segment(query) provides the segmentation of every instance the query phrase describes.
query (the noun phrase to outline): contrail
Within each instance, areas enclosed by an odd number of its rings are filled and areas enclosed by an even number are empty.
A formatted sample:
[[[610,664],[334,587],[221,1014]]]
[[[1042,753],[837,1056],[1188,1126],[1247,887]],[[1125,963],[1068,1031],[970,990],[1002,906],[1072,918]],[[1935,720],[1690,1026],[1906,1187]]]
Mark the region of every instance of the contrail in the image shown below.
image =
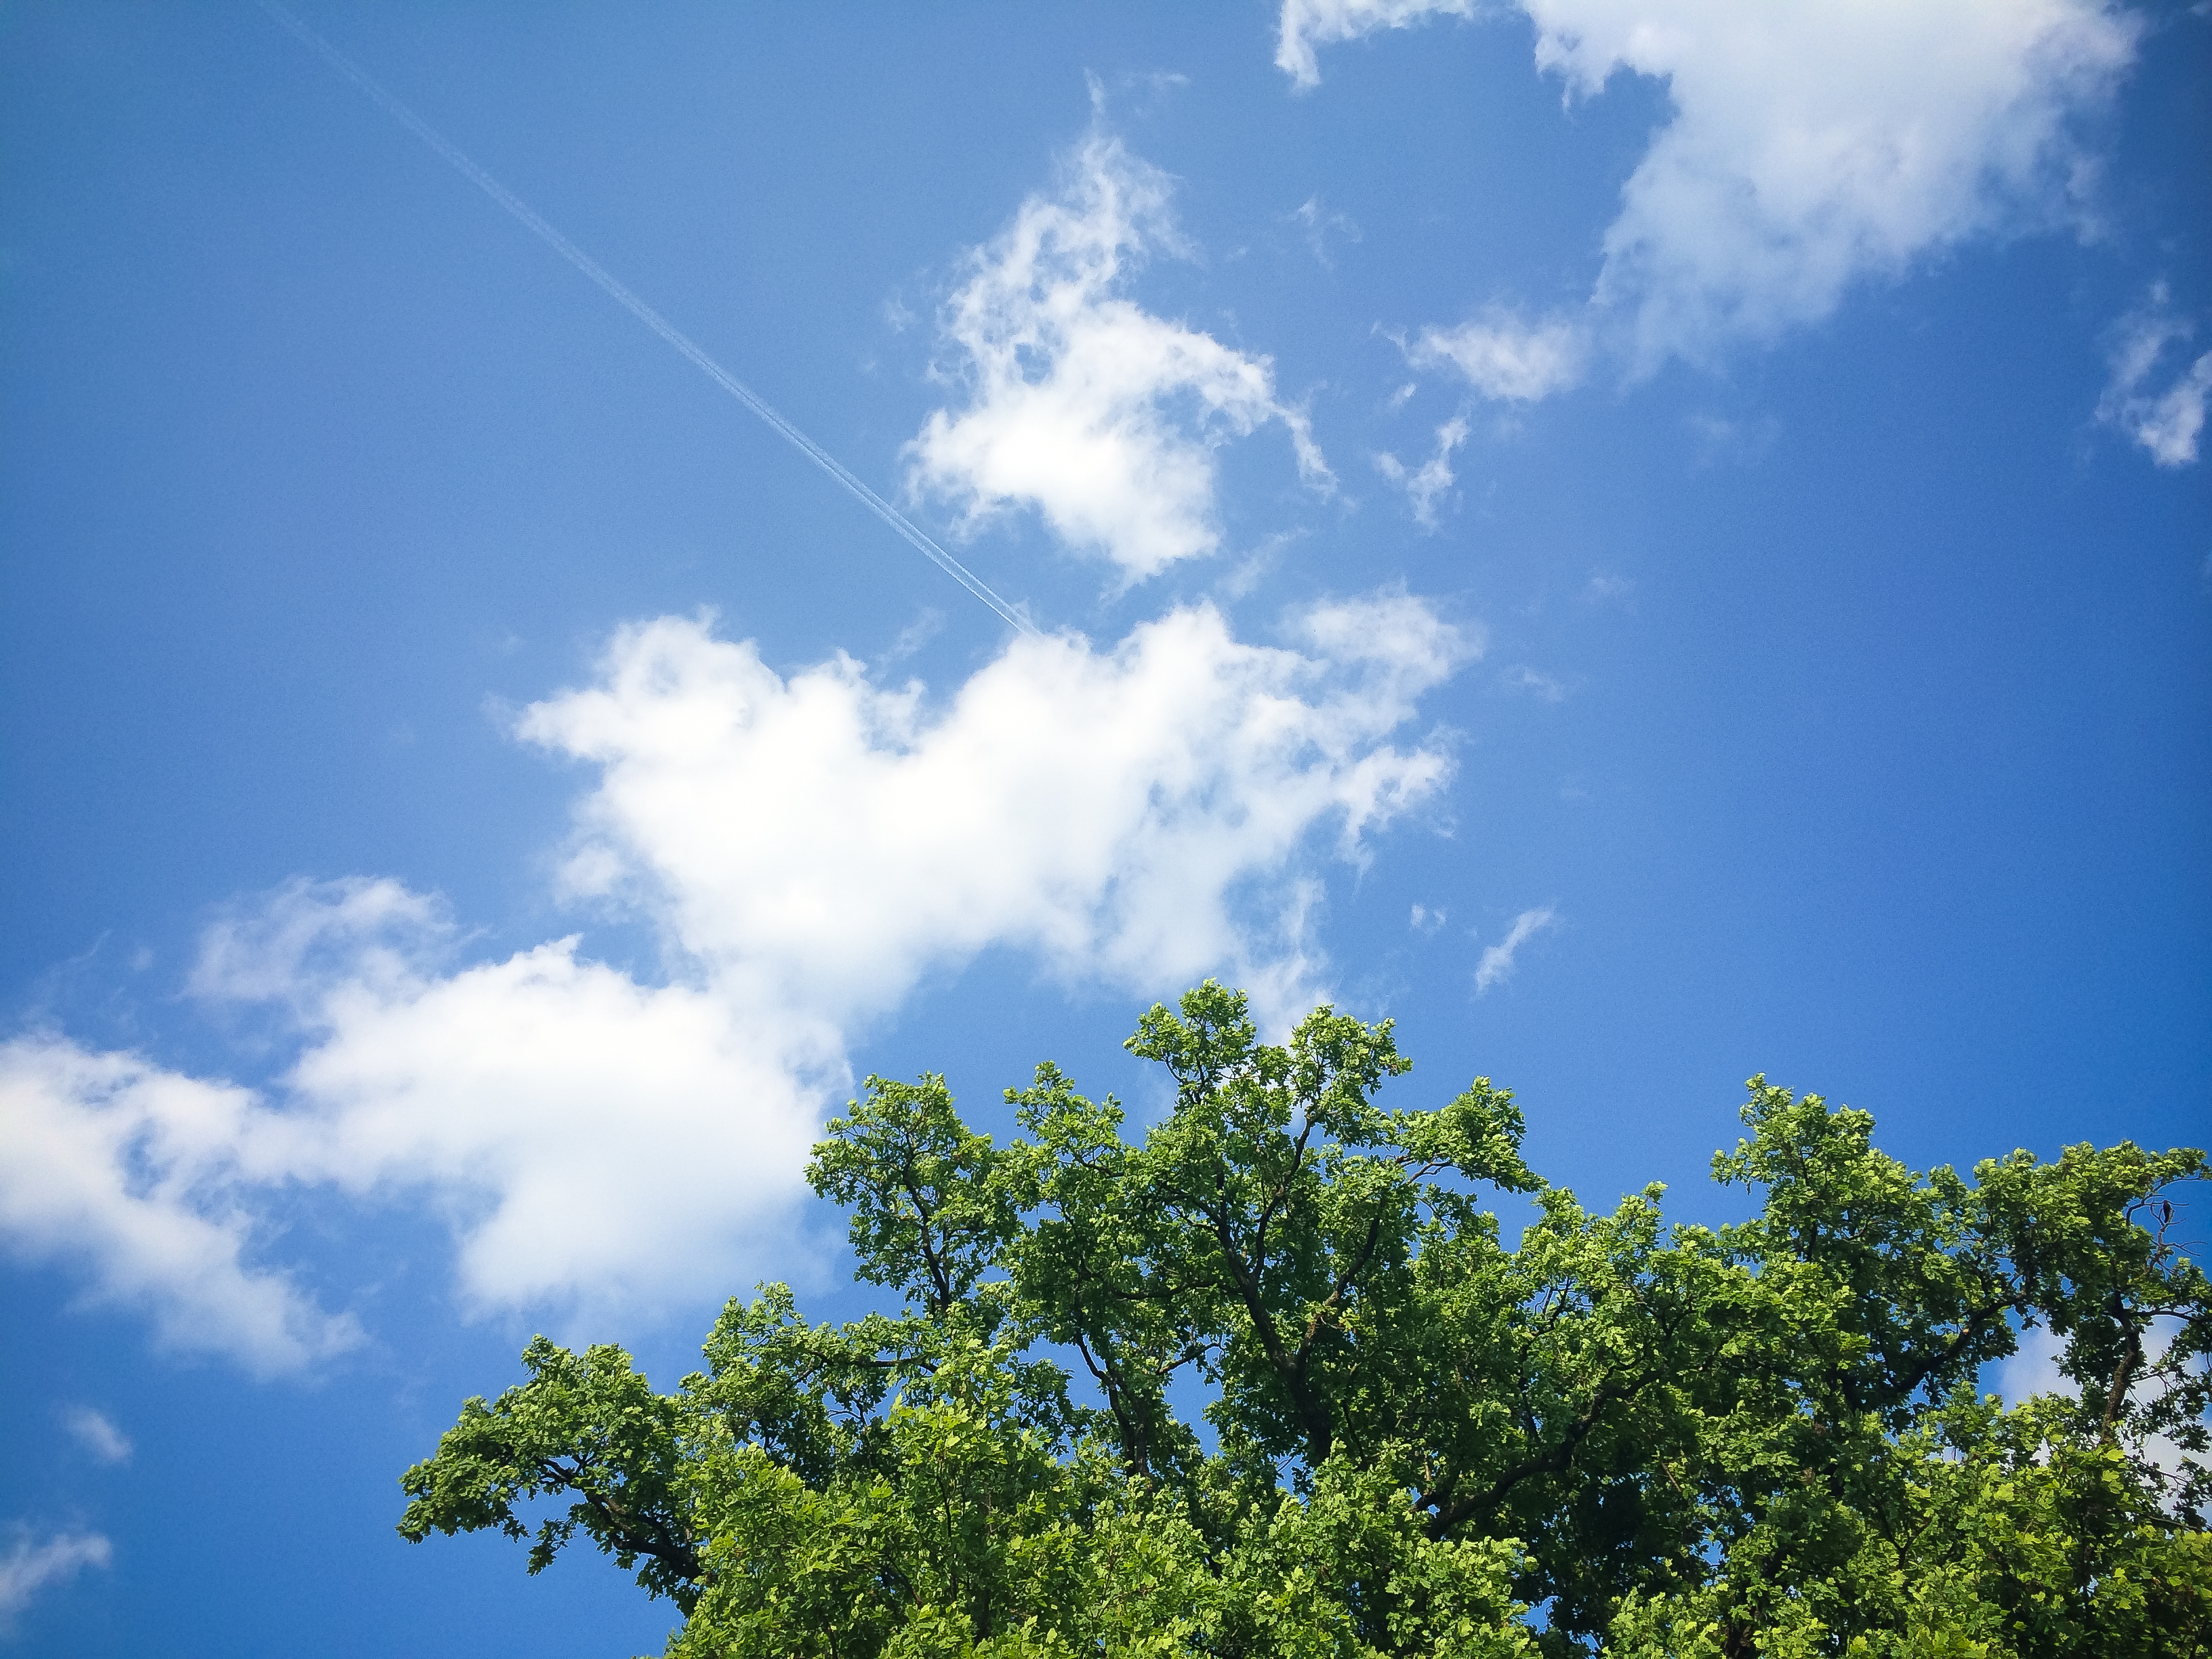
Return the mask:
[[[1018,630],[1035,635],[1038,631],[1031,623],[870,487],[570,240],[327,40],[274,0],[258,0],[266,13],[581,273],[804,454],[903,538]]]

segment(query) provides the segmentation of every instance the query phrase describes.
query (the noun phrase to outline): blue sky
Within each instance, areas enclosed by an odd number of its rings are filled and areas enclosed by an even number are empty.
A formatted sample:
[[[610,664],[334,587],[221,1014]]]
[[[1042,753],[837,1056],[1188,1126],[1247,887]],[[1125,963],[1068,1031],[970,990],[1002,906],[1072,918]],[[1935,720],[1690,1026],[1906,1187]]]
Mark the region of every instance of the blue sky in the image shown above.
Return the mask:
[[[256,6],[18,5],[0,15],[0,501],[5,1028],[0,1028],[0,1247],[5,1247],[0,1639],[27,1653],[653,1651],[672,1618],[603,1563],[577,1559],[532,1582],[497,1540],[401,1543],[395,1477],[537,1332],[624,1342],[672,1383],[724,1295],[784,1278],[824,1316],[865,1306],[798,1174],[814,1130],[864,1074],[943,1070],[981,1124],[1042,1057],[1147,1110],[1158,1087],[1118,1047],[1143,1007],[1211,973],[1239,980],[1278,1022],[1322,999],[1399,1024],[1410,1104],[1486,1073],[1518,1091],[1536,1167],[1597,1202],[1659,1178],[1684,1218],[1729,1212],[1704,1176],[1752,1071],[1875,1111],[1887,1148],[1922,1165],[2083,1140],[2202,1141],[2212,1056],[2212,556],[2201,427],[2212,380],[2212,27],[2200,9],[2029,0],[1748,7],[1694,0],[1298,0],[1204,9],[303,6],[304,20],[1022,610],[1036,631],[1010,629]]]

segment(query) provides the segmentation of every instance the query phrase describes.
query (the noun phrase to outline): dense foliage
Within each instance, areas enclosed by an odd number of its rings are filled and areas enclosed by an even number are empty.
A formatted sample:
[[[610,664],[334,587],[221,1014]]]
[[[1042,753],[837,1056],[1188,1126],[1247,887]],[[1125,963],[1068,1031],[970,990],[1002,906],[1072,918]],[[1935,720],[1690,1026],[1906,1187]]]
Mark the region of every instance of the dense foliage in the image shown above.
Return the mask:
[[[620,1348],[529,1346],[526,1383],[466,1406],[434,1456],[406,1473],[405,1536],[492,1528],[528,1538],[533,1572],[580,1532],[683,1612],[671,1656],[1206,1655],[2181,1655],[2212,1650],[2212,1535],[2205,1531],[2208,1280],[2169,1239],[2172,1186],[2204,1172],[2202,1152],[2075,1146],[2048,1164],[2025,1154],[1918,1175],[1874,1148],[1869,1115],[1751,1081],[1746,1135],[1714,1172],[1756,1197],[1753,1218],[1719,1229],[1666,1224],[1656,1186],[1596,1213],[1523,1166],[1520,1111],[1485,1079],[1435,1110],[1384,1110],[1377,1087],[1406,1069],[1389,1029],[1317,1010],[1283,1047],[1261,1043],[1242,996],[1211,983],[1146,1015],[1128,1047],[1173,1076],[1175,1107],[1135,1144],[1114,1100],[1089,1101],[1051,1064],[1013,1094],[1023,1136],[1003,1147],[963,1125],[941,1078],[869,1084],[815,1152],[812,1184],[848,1210],[860,1277],[904,1297],[903,1310],[839,1326],[806,1324],[783,1286],[728,1306],[706,1344],[706,1370],[657,1395]],[[2064,1389],[2006,1407],[1976,1382],[2032,1327],[2058,1340]],[[1510,1249],[1482,1198],[1528,1193],[1537,1215]]]

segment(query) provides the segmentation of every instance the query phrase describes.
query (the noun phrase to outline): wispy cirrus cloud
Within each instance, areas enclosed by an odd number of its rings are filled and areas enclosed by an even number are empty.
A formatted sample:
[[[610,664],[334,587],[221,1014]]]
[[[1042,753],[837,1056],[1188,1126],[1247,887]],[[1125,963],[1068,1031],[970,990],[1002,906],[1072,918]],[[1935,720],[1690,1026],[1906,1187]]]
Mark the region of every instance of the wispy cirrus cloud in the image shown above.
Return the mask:
[[[90,1532],[62,1532],[36,1542],[30,1528],[18,1522],[7,1528],[12,1534],[4,1553],[0,1553],[0,1632],[5,1632],[40,1592],[51,1585],[65,1583],[88,1566],[107,1567],[112,1560],[112,1547],[106,1536]]]
[[[1474,983],[1478,997],[1510,977],[1514,969],[1517,953],[1528,940],[1556,922],[1558,915],[1553,908],[1546,907],[1525,909],[1516,918],[1503,940],[1485,949],[1479,961]]]
[[[1581,591],[1581,597],[1585,603],[1600,604],[1630,601],[1635,594],[1636,584],[1632,579],[1607,572],[1597,571],[1591,574]]]
[[[129,1438],[106,1413],[88,1406],[76,1405],[66,1408],[61,1415],[64,1428],[99,1463],[115,1465],[129,1462],[134,1449]]]
[[[1527,665],[1512,665],[1502,674],[1500,683],[1509,690],[1532,696],[1542,702],[1554,703],[1563,702],[1570,693],[1570,684],[1559,676],[1543,672]]]
[[[650,1305],[715,1292],[790,1249],[787,1228],[817,1124],[849,1082],[847,1044],[921,985],[993,947],[1022,950],[1060,978],[1161,994],[1213,970],[1237,975],[1278,1022],[1310,1006],[1326,971],[1310,933],[1323,858],[1362,861],[1371,834],[1435,796],[1452,769],[1437,741],[1401,738],[1423,696],[1478,653],[1480,641],[1415,598],[1391,592],[1312,605],[1285,619],[1282,644],[1243,642],[1211,606],[1179,608],[1104,649],[1073,635],[1018,639],[938,706],[917,684],[887,689],[844,656],[786,677],[702,620],[667,617],[618,631],[588,684],[528,708],[517,727],[526,741],[595,769],[561,873],[568,896],[654,926],[667,969],[657,983],[587,957],[574,936],[479,963],[442,904],[386,879],[289,884],[210,927],[190,988],[213,1007],[270,1010],[296,1046],[296,1062],[261,1091],[179,1075],[137,1055],[95,1053],[50,1033],[0,1045],[0,1231],[19,1249],[71,1261],[98,1296],[146,1308],[168,1340],[228,1352],[262,1371],[307,1366],[358,1338],[259,1255],[274,1195],[307,1186],[379,1202],[423,1202],[453,1230],[462,1297],[473,1307]]]
[[[1032,507],[1069,548],[1108,559],[1130,583],[1218,548],[1215,447],[1279,422],[1291,438],[1301,476],[1324,490],[1333,480],[1304,414],[1278,398],[1270,360],[1228,347],[1208,334],[1147,312],[1127,294],[1131,280],[1152,255],[1186,251],[1170,214],[1170,180],[1096,130],[1066,162],[1057,190],[1030,197],[1002,234],[969,258],[964,281],[940,313],[944,377],[966,394],[962,407],[935,410],[907,448],[909,489],[952,503],[966,532],[1011,508]]]
[[[1326,208],[1318,194],[1311,196],[1289,216],[1291,222],[1298,226],[1316,261],[1325,268],[1334,267],[1330,242],[1333,237],[1356,243],[1362,240],[1362,228],[1348,215]]]
[[[1477,14],[1474,0],[1284,0],[1279,19],[1275,64],[1303,90],[1319,85],[1321,78],[1316,48],[1352,40],[1380,30],[1407,27],[1440,15],[1469,19]]]
[[[2174,353],[2196,334],[2195,321],[2175,311],[2166,283],[2154,284],[2144,302],[2120,319],[2112,328],[2109,354],[2110,377],[2096,412],[2100,421],[2113,426],[2148,452],[2160,466],[2173,468],[2196,462],[2209,397],[2212,397],[2212,350],[2187,360],[2187,352]],[[2162,369],[2178,355],[2184,360],[2161,390],[2155,385]]]
[[[1466,442],[1471,427],[1464,413],[1455,415],[1437,428],[1435,450],[1419,468],[1408,468],[1394,453],[1383,453],[1375,458],[1378,471],[1406,492],[1415,520],[1425,529],[1434,530],[1437,523],[1437,502],[1456,481],[1450,463],[1453,453]]]

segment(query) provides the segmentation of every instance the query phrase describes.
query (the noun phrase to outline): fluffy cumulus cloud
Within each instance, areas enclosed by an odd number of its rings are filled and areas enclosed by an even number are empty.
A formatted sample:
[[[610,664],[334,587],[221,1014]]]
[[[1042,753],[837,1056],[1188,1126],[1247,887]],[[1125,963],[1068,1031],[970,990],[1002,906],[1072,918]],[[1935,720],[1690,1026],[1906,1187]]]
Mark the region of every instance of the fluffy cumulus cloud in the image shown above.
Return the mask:
[[[1476,641],[1419,600],[1391,592],[1297,613],[1276,646],[1241,642],[1210,607],[1178,609],[1104,650],[1073,635],[1019,638],[939,706],[917,685],[885,689],[846,657],[784,677],[700,620],[665,618],[620,631],[589,684],[532,706],[519,722],[525,739],[596,768],[562,872],[568,894],[653,922],[665,941],[664,983],[644,983],[558,939],[496,960],[462,963],[467,942],[437,903],[387,880],[294,883],[210,928],[190,989],[210,1005],[271,1012],[298,1059],[261,1094],[39,1036],[0,1047],[0,1233],[24,1250],[76,1261],[103,1295],[149,1307],[173,1342],[230,1352],[264,1370],[304,1364],[356,1338],[253,1255],[255,1206],[284,1186],[429,1200],[454,1229],[462,1291],[476,1306],[660,1302],[722,1290],[764,1262],[763,1230],[786,1222],[817,1123],[848,1082],[846,1042],[921,982],[994,945],[1029,951],[1061,976],[1159,994],[1218,969],[1244,978],[1278,1018],[1300,1011],[1322,972],[1304,923],[1317,891],[1308,848],[1360,860],[1368,833],[1434,795],[1451,765],[1437,742],[1402,738],[1421,696],[1476,653]]]
[[[2106,94],[2132,58],[2136,25],[2098,0],[1893,0],[1749,8],[1713,1],[1657,8],[1646,0],[1529,0],[1540,64],[1589,96],[1620,70],[1667,80],[1676,110],[1625,187],[1623,211],[1607,233],[1596,302],[1632,313],[1637,354],[1647,363],[1670,353],[1701,360],[1735,337],[1764,338],[1830,314],[1856,278],[1901,273],[1916,257],[1983,235],[2064,217],[2078,174],[2069,118]]]
[[[2102,0],[1820,0],[1771,7],[1705,0],[1520,0],[1535,30],[1535,60],[1577,96],[1595,96],[1620,71],[1664,81],[1674,106],[1625,187],[1592,299],[1593,322],[1643,371],[1672,356],[1707,363],[1741,340],[1760,341],[1831,314],[1855,282],[1900,274],[1916,259],[1980,237],[2076,217],[2085,168],[2069,124],[2104,99],[2132,58],[2140,24]],[[1280,63],[1302,85],[1318,76],[1311,46],[1430,17],[1470,15],[1469,6],[1285,0]],[[1464,367],[1474,379],[1492,358],[1476,336]]]
[[[844,1076],[835,1035],[793,1012],[748,1007],[697,982],[653,986],[580,956],[574,937],[547,943],[499,960],[443,972],[453,932],[431,903],[387,880],[290,885],[255,912],[211,931],[194,986],[206,998],[284,1003],[307,1041],[281,1090],[283,1174],[366,1195],[420,1190],[442,1198],[458,1236],[460,1288],[478,1307],[574,1297],[592,1304],[708,1293],[739,1267],[761,1226],[787,1213],[824,1094]]]
[[[367,1195],[428,1194],[452,1220],[463,1296],[478,1307],[565,1299],[591,1304],[702,1294],[727,1283],[763,1226],[786,1216],[825,1098],[845,1075],[836,1035],[799,1012],[753,1008],[696,984],[649,985],[580,957],[573,937],[453,972],[441,968],[459,941],[434,902],[387,880],[292,884],[209,931],[192,988],[211,1002],[278,1005],[301,1048],[298,1061],[266,1095],[182,1075],[131,1055],[92,1053],[57,1036],[23,1038],[0,1047],[0,1116],[9,1152],[0,1163],[0,1232],[24,1253],[74,1261],[102,1298],[144,1307],[169,1345],[226,1352],[262,1373],[299,1368],[360,1340],[352,1319],[325,1316],[287,1278],[254,1262],[255,1221],[277,1188],[310,1184]]]
[[[23,1257],[63,1262],[94,1287],[94,1299],[150,1313],[161,1340],[176,1349],[225,1352],[261,1373],[289,1370],[349,1346],[359,1335],[349,1319],[326,1316],[284,1275],[253,1263],[247,1190],[283,1175],[283,1127],[246,1090],[179,1075],[126,1053],[90,1053],[58,1035],[31,1035],[0,1047],[0,1238]]]
[[[1414,713],[1415,700],[1467,659],[1472,641],[1416,599],[1389,594],[1314,607],[1293,619],[1285,647],[1239,642],[1210,606],[1179,608],[1103,652],[1076,635],[1018,639],[933,713],[918,687],[882,690],[845,658],[786,678],[696,622],[665,619],[620,635],[594,687],[539,704],[523,720],[525,736],[601,768],[567,872],[575,890],[634,896],[655,909],[684,955],[753,1004],[811,1009],[838,1027],[895,1006],[926,971],[1000,944],[1030,949],[1063,972],[1140,988],[1175,983],[1218,965],[1264,974],[1270,929],[1239,921],[1240,898],[1279,917],[1267,894],[1316,826],[1333,823],[1340,853],[1357,857],[1362,835],[1435,790],[1449,769],[1440,749],[1387,741]]]
[[[1095,132],[1067,162],[1059,191],[1030,198],[1002,234],[970,257],[966,279],[942,313],[946,377],[966,392],[964,407],[934,410],[908,448],[909,488],[951,501],[969,531],[1002,510],[1032,507],[1065,544],[1108,558],[1130,582],[1218,547],[1214,447],[1273,421],[1284,423],[1307,481],[1326,489],[1330,477],[1303,414],[1278,399],[1269,359],[1237,351],[1205,333],[1147,313],[1126,294],[1128,281],[1152,252],[1178,252],[1167,177],[1129,155],[1117,139]]]
[[[2197,461],[2209,395],[2212,397],[2212,350],[2189,360],[2185,347],[2196,333],[2193,321],[2175,313],[2165,284],[2155,285],[2144,304],[2120,320],[2112,331],[2109,380],[2097,410],[2099,419],[2118,428],[2165,467],[2179,467]],[[2178,368],[2169,367],[2178,356],[2182,362]]]

